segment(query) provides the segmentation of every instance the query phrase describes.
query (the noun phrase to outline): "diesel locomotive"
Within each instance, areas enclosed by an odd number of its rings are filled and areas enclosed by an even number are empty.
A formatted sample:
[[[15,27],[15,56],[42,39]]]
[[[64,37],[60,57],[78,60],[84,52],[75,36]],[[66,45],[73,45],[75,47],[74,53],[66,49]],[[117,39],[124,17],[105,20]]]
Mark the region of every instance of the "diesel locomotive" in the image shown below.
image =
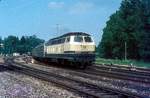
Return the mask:
[[[61,36],[51,39],[48,41],[34,48],[32,52],[32,56],[35,60],[43,62],[56,62],[60,64],[66,64],[76,66],[81,68],[85,68],[87,66],[92,65],[95,60],[95,44],[92,37],[89,34],[81,32],[71,32],[66,34],[65,34]]]

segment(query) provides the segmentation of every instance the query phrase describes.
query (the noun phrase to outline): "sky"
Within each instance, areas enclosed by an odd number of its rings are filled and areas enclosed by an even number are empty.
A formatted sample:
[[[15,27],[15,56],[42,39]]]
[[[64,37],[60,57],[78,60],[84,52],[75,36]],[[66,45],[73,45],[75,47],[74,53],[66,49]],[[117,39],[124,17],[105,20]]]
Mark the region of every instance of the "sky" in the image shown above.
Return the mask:
[[[97,45],[100,41],[103,33],[103,29],[106,25],[106,23],[111,15],[118,10],[120,6],[121,0],[1,0],[0,3],[0,36],[3,38],[12,35],[20,37],[24,35],[24,36],[28,36],[35,35],[39,38],[46,40],[50,39],[51,38],[59,36],[68,32],[86,32],[92,35]],[[58,27],[58,32],[57,30]]]

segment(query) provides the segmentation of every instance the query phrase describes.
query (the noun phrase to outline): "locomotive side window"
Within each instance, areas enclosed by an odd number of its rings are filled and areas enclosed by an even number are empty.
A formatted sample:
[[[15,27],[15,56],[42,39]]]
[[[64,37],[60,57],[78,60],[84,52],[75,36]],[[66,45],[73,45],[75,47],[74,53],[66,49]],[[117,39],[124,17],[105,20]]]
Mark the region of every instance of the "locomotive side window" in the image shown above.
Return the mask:
[[[57,40],[56,39],[55,44],[57,44],[61,43],[61,39]]]
[[[64,43],[65,42],[65,38],[62,38],[61,41],[61,43]]]
[[[48,42],[47,45],[51,45],[60,44],[65,42],[65,38],[60,38],[62,39],[56,39]]]
[[[92,42],[92,41],[91,37],[87,36],[88,37],[84,37],[85,42]]]
[[[74,39],[75,42],[83,42],[83,37],[81,36],[75,36]]]
[[[54,39],[51,43],[53,46],[55,43]]]
[[[67,37],[66,40],[66,42],[70,42],[70,37]]]

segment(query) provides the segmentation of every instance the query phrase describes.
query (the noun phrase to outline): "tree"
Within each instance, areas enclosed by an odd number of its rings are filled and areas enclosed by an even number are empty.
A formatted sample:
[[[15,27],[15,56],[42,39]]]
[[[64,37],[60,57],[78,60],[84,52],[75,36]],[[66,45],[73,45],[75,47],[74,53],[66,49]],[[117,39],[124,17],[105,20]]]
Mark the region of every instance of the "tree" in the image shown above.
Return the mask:
[[[19,41],[19,39],[17,37],[13,36],[7,36],[9,37],[4,39],[4,43],[5,53],[12,54],[10,53],[17,52],[17,48]]]
[[[44,40],[38,38],[34,35],[32,36],[22,36],[20,40],[19,51],[19,53],[23,54],[24,53],[31,52],[33,48],[34,48],[41,43],[45,42],[44,41]]]
[[[98,47],[99,53],[101,57],[110,58],[116,58],[123,59],[125,55],[124,50],[125,52],[125,43],[127,43],[127,53],[128,51],[127,57],[131,59],[145,59],[149,58],[150,60],[150,1],[148,0],[123,0],[121,4],[121,6],[119,10],[111,16],[109,21],[108,21],[106,26],[103,31],[103,34],[101,42],[100,42]]]
[[[143,31],[140,39],[141,40],[140,43],[140,55],[143,60],[145,60],[150,61],[150,1],[148,0],[143,0],[142,4],[143,10],[143,14],[142,12],[143,16],[142,17],[144,25],[143,27]]]
[[[44,41],[44,40],[38,38],[34,35],[35,36],[22,36],[20,40],[19,39],[18,37],[14,36],[9,36],[3,40],[2,41],[4,44],[4,53],[7,54],[11,54],[16,52],[21,54],[31,52],[33,48],[40,44],[41,43],[45,42]],[[1,38],[0,40],[1,42]]]

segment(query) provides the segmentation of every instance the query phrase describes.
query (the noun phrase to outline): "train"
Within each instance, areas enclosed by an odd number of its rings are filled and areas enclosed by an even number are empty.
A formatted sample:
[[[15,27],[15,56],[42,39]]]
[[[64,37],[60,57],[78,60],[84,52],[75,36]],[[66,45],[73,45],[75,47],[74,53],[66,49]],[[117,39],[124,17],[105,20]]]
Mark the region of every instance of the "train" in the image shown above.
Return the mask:
[[[90,34],[89,34],[82,32],[70,32],[61,36],[54,38],[51,39],[42,44],[39,45],[32,50],[32,56],[36,61],[45,62],[55,62],[63,65],[64,64],[76,66],[80,68],[86,68],[87,66],[91,66],[95,60],[95,43],[93,39]]]

